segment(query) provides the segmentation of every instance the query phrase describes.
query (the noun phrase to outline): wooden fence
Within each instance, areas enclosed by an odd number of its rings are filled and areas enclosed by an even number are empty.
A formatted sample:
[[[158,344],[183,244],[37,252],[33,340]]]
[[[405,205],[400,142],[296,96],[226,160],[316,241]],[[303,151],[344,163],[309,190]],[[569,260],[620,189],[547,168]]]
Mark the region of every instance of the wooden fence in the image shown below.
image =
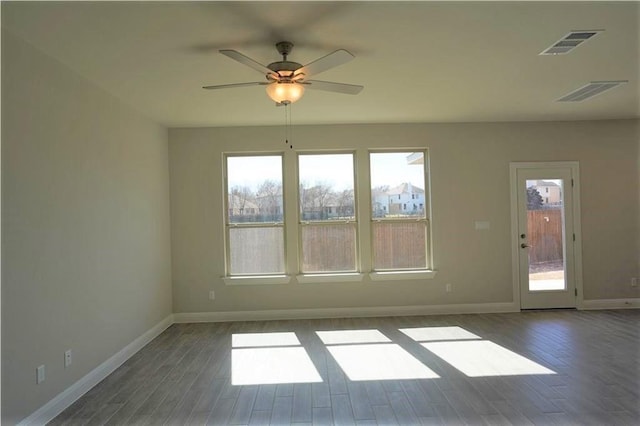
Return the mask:
[[[527,235],[527,241],[530,246],[529,251],[529,262],[532,264],[549,262],[562,261],[563,257],[562,226],[562,209],[549,209],[547,210],[529,210],[527,221],[528,226]]]
[[[302,259],[303,269],[307,272],[315,272],[333,270],[349,270],[355,267],[355,224],[343,225],[332,225],[304,226],[302,238]],[[372,236],[375,267],[381,269],[420,268],[426,266],[425,223],[387,223],[374,223]],[[284,265],[282,228],[268,228],[243,228],[231,229],[232,238],[230,242],[232,271],[233,274],[278,272]]]
[[[400,222],[394,223],[380,222],[373,224],[373,233],[372,238],[375,269],[399,269],[422,268],[426,266],[425,226],[424,222]],[[355,225],[322,226],[303,226],[303,267],[306,272],[315,272],[332,270],[348,270],[355,267]]]

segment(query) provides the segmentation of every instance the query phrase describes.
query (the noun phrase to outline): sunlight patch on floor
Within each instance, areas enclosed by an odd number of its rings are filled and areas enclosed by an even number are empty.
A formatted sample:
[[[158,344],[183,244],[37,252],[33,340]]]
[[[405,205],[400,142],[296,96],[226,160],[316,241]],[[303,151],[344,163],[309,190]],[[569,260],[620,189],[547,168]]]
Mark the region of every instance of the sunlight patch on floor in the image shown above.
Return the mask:
[[[391,340],[379,331],[375,329],[369,330],[346,330],[324,331],[316,331],[316,333],[325,345],[342,344],[373,343],[391,342]]]
[[[410,328],[400,329],[400,331],[412,339],[419,342],[449,340],[457,340],[480,339],[482,338],[458,326],[444,326],[440,327],[430,327]]]
[[[232,334],[232,348],[251,347],[264,347],[287,346],[297,346],[301,344],[295,333],[291,332],[272,332],[268,333],[248,333]]]
[[[490,341],[459,341],[443,342],[421,343],[424,347],[469,377],[527,375],[541,375],[556,374],[555,372],[526,358]]]
[[[232,378],[232,385],[249,385],[322,382],[322,379],[309,356],[294,332],[268,332],[266,333],[242,333],[232,334],[231,370]]]
[[[265,348],[248,348],[232,349],[232,385],[251,385],[297,383],[317,383],[323,381],[304,347],[267,347]]]
[[[369,344],[351,345],[329,346],[328,350],[350,380],[355,381],[380,380],[419,379],[434,378],[440,378],[437,374],[428,368],[409,353],[396,344]]]

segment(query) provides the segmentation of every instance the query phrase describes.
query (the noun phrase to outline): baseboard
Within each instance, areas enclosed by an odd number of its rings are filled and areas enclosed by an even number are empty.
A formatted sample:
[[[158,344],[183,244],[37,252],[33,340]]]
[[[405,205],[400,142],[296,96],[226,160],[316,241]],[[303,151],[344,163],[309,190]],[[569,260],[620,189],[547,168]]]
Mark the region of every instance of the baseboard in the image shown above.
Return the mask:
[[[43,425],[49,422],[110,374],[141,349],[175,322],[172,313],[136,339],[83,377],[32,414],[18,423],[19,426],[34,425]]]
[[[210,322],[243,321],[278,320],[336,318],[369,317],[406,316],[448,314],[519,312],[519,307],[512,302],[498,303],[464,304],[374,307],[332,308],[243,311],[208,312],[178,313],[174,314],[174,322],[179,323]]]
[[[619,309],[636,309],[640,308],[640,298],[626,298],[622,299],[600,299],[584,300],[582,304],[582,309],[587,310]]]

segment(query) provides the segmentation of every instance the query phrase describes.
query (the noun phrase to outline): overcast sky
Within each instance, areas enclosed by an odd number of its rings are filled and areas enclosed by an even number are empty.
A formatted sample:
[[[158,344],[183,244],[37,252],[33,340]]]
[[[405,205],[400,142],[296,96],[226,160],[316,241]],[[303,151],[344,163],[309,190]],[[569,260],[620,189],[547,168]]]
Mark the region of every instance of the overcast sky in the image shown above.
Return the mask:
[[[324,155],[300,155],[301,182],[305,182],[311,185],[322,182],[332,184],[335,190],[349,189],[353,187],[353,160],[351,154],[328,154]],[[375,153],[371,155],[372,187],[387,185],[391,187],[407,182],[424,189],[423,165],[408,165],[406,158],[411,153]],[[271,180],[281,182],[281,156],[276,156],[228,157],[228,184],[230,188],[237,185],[251,187],[254,191],[264,180]]]

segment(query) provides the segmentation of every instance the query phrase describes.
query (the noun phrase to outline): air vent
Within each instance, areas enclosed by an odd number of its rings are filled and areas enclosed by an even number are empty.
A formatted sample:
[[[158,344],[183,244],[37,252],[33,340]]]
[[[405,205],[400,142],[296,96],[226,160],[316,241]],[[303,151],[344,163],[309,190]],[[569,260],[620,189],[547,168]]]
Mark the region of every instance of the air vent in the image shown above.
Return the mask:
[[[593,37],[600,32],[605,30],[584,30],[582,31],[573,31],[567,34],[548,48],[541,52],[540,55],[560,55],[567,54],[579,45],[583,43],[587,40]]]
[[[579,88],[557,100],[559,102],[579,102],[595,96],[620,85],[627,83],[629,81],[626,80],[622,81],[597,81],[591,82],[586,85]]]

